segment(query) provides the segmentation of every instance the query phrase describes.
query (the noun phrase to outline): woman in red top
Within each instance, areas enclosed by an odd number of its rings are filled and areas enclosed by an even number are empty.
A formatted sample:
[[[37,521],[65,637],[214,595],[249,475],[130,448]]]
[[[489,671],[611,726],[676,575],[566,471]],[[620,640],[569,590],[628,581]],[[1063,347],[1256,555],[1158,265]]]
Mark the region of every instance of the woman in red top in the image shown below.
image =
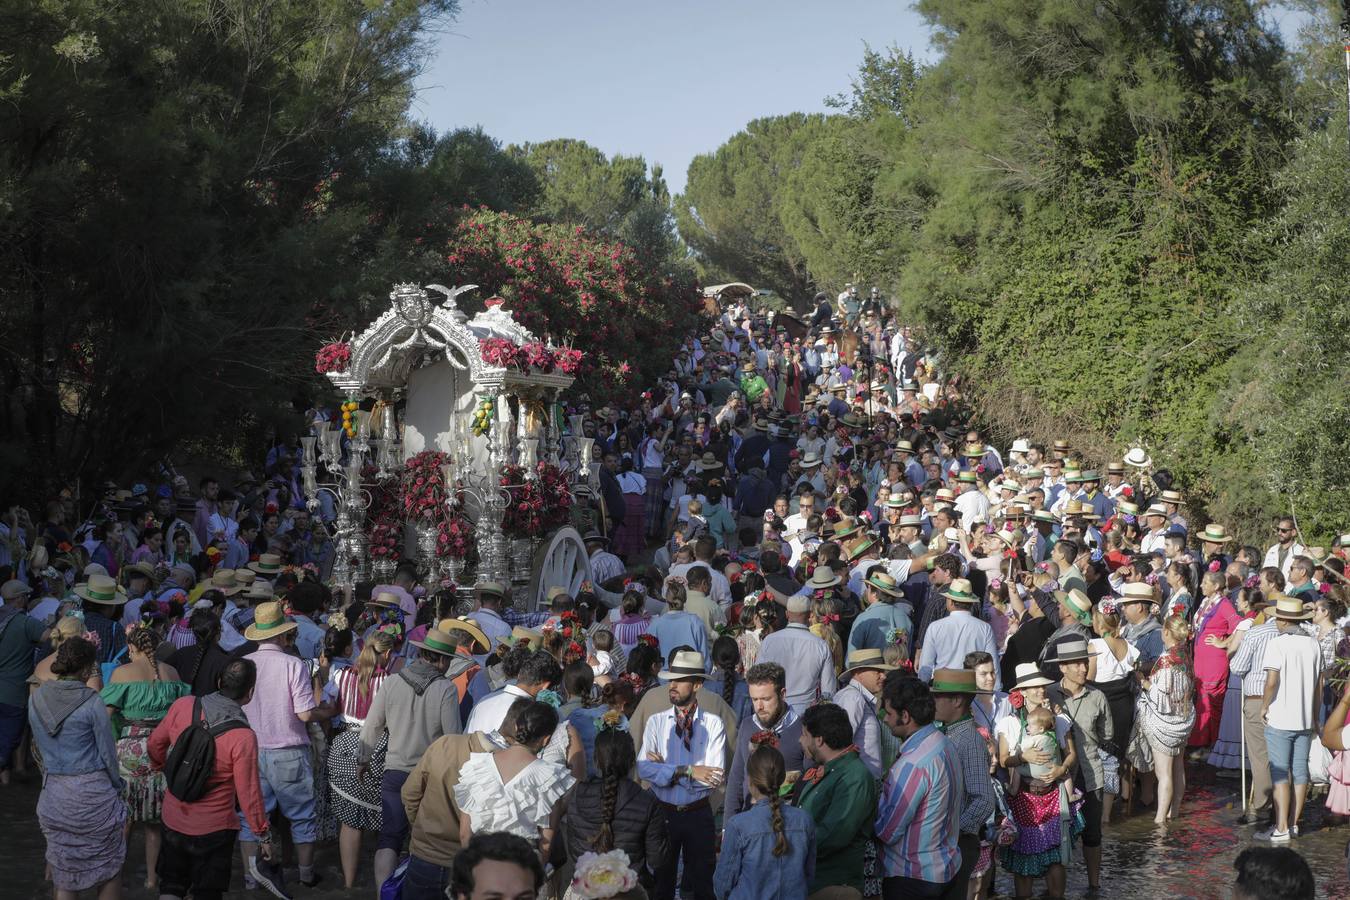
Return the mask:
[[[1226,579],[1221,571],[1209,571],[1202,580],[1201,589],[1204,598],[1196,612],[1192,625],[1194,636],[1193,665],[1195,684],[1196,722],[1187,745],[1197,752],[1203,749],[1205,756],[1218,739],[1225,694],[1228,687],[1229,667],[1226,647],[1228,638],[1235,630],[1241,618],[1226,594]]]

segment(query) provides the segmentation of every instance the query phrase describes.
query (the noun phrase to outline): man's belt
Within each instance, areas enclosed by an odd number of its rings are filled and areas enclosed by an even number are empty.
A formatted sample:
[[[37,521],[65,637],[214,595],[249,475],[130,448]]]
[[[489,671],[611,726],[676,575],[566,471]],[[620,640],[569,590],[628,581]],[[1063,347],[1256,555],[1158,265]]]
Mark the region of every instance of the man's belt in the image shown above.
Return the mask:
[[[704,797],[689,804],[673,804],[658,800],[658,803],[669,812],[686,812],[701,809],[710,805],[708,797]]]

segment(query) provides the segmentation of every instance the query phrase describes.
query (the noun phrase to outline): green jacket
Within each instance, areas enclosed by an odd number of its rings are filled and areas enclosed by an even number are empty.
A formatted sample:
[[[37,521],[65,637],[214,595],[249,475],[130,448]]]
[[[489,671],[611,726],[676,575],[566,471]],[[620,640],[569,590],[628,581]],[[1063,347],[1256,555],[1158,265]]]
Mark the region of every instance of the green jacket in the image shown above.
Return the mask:
[[[740,388],[744,392],[749,403],[753,404],[758,401],[759,397],[768,389],[768,385],[765,379],[757,373],[742,377],[740,381]]]
[[[873,825],[880,787],[856,752],[851,751],[825,764],[823,777],[816,783],[802,781],[795,803],[811,815],[816,825],[816,864],[815,877],[808,893],[814,893],[828,886],[850,886],[862,891],[864,846],[873,833]]]

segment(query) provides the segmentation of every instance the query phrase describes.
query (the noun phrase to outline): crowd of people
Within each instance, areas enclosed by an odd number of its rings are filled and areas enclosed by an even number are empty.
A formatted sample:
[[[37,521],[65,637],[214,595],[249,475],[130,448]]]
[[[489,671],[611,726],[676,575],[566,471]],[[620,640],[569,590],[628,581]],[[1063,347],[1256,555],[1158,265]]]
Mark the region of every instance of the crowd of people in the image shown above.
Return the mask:
[[[958,384],[874,292],[864,300],[852,286],[836,299],[821,294],[807,323],[732,302],[682,345],[667,374],[630,409],[580,409],[604,460],[585,538],[593,577],[574,595],[556,587],[541,610],[518,609],[507,585],[478,582],[469,614],[456,616],[457,595],[403,563],[390,582],[332,590],[328,510],[307,508],[296,486],[296,446],[280,440],[265,459],[265,480],[201,478],[197,492],[171,471],[124,491],[113,483],[87,516],[70,495],[51,500],[40,523],[11,502],[0,525],[0,780],[39,767],[44,779],[37,810],[56,896],[119,897],[132,829],[143,832],[145,889],[164,898],[218,898],[239,870],[244,886],[287,899],[321,882],[315,847],[334,841],[346,888],[368,870],[385,897],[987,898],[1001,869],[1016,897],[1065,897],[1069,871],[1082,868],[1090,894],[1102,890],[1103,825],[1144,814],[1163,827],[1185,815],[1187,773],[1203,765],[1251,780],[1234,827],[1252,825],[1258,845],[1295,842],[1313,781],[1325,784],[1328,815],[1350,815],[1350,685],[1344,681],[1347,537],[1306,547],[1292,517],[1277,522],[1269,549],[1238,544],[1224,524],[1192,524],[1181,488],[1140,451],[1091,460],[1062,440],[993,446],[971,422]],[[1237,857],[1234,895],[1255,900],[1313,897],[1313,873],[1291,848],[1254,846]]]

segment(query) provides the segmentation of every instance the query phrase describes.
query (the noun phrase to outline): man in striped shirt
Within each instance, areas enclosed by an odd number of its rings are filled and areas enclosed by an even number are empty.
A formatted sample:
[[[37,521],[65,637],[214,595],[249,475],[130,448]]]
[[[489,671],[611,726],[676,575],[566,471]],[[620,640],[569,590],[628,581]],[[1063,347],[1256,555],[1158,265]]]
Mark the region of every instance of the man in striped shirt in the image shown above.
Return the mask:
[[[928,686],[915,678],[895,672],[888,675],[881,694],[885,725],[903,742],[900,754],[883,782],[875,825],[877,838],[883,844],[883,900],[944,897],[960,867],[958,843],[964,786],[958,751],[948,738],[934,726],[935,702]]]

